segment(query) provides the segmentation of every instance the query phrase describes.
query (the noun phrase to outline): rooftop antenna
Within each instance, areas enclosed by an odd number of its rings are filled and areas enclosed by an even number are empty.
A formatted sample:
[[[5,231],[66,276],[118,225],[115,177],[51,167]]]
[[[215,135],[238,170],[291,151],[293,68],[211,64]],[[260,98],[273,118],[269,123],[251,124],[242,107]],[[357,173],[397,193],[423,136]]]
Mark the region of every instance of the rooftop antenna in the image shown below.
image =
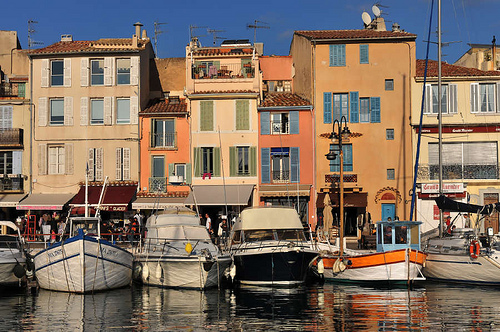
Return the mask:
[[[33,34],[37,32],[36,31],[34,27],[34,24],[38,24],[38,22],[33,20],[34,19],[30,19],[29,21],[28,19],[28,50],[31,50],[32,46],[39,45],[43,45],[43,42],[38,42],[33,40],[32,37]]]
[[[377,4],[376,4],[372,6],[372,11],[375,16],[376,17],[380,17],[381,13],[381,11],[379,7],[378,8]]]
[[[160,29],[160,25],[164,25],[169,23],[160,23],[157,21],[155,21],[154,24],[154,34],[153,41],[154,39],[155,56],[156,58],[160,57],[158,55],[158,36],[163,33],[165,32]]]
[[[261,28],[266,29],[270,29],[269,24],[265,22],[257,20],[254,20],[254,24],[247,24],[247,27],[248,29],[253,28],[254,30],[254,45],[256,41],[256,30]],[[261,24],[265,24],[263,25],[259,25],[259,23]]]
[[[203,37],[206,35],[195,35],[194,33],[196,29],[200,29],[209,28],[206,26],[201,26],[191,25],[189,26],[190,32],[190,40],[193,41],[199,42],[199,37]]]
[[[219,37],[216,34],[219,32],[225,32],[225,30],[219,30],[211,29],[207,29],[207,33],[212,34],[213,34],[213,44],[215,47],[217,39],[225,39],[227,38]]]
[[[372,21],[371,17],[367,12],[363,12],[362,15],[362,19],[365,26],[365,28],[369,26],[370,25]]]

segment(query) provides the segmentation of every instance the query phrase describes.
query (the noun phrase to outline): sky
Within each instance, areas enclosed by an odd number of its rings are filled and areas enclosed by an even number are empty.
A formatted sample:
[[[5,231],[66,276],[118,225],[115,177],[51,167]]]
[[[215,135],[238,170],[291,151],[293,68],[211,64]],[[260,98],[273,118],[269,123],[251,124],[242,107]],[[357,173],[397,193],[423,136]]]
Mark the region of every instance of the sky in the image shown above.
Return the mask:
[[[245,39],[254,40],[254,29],[248,28],[248,24],[269,27],[255,29],[258,42],[264,42],[264,55],[288,55],[294,30],[338,30],[363,28],[362,14],[365,10],[373,18],[372,6],[377,3],[372,1],[358,0],[294,0],[290,1],[262,0],[244,1],[224,0],[205,1],[195,0],[176,1],[162,0],[85,0],[47,0],[25,0],[21,1],[6,1],[2,3],[2,18],[0,22],[0,30],[17,31],[22,48],[28,48],[28,20],[37,21],[33,26],[32,40],[43,44],[34,46],[37,48],[50,45],[59,41],[62,34],[72,34],[74,40],[96,40],[100,38],[130,38],[134,33],[134,23],[141,22],[152,40],[154,36],[154,22],[161,23],[158,27],[163,32],[158,35],[157,58],[185,57],[185,49],[190,37],[190,26],[197,26],[192,31],[200,40],[203,46],[213,46],[213,34],[206,30],[224,30],[215,32],[217,45],[224,39]],[[469,48],[469,44],[491,44],[494,34],[498,35],[498,44],[500,44],[500,21],[497,16],[500,11],[500,0],[442,0],[442,41],[447,46],[443,48],[443,61],[454,64]],[[378,5],[389,30],[393,23],[398,23],[403,30],[417,35],[417,59],[424,59],[426,55],[426,45],[432,0],[379,0]],[[437,42],[437,0],[435,0],[432,27],[431,42]],[[437,49],[435,44],[431,44],[429,59],[437,59]]]

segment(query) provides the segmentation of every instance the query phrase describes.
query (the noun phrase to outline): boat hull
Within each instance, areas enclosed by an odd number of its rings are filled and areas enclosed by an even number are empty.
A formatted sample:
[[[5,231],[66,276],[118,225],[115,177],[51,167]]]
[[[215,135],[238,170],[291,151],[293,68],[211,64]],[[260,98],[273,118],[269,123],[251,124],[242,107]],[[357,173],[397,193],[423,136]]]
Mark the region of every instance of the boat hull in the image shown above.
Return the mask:
[[[132,275],[133,254],[104,240],[84,235],[79,235],[56,244],[36,254],[34,258],[35,274],[40,287],[49,290],[79,293],[86,293],[123,287],[130,284]]]
[[[173,288],[203,289],[220,286],[221,282],[224,277],[224,273],[230,265],[232,261],[230,256],[225,256],[215,257],[210,260],[203,256],[157,256],[141,255],[136,257],[135,264],[141,280],[143,284],[162,287]]]
[[[11,257],[5,257],[8,255],[1,252],[0,257],[0,286],[4,286],[15,285],[19,284],[20,280],[14,273],[16,266],[20,265],[25,270],[25,259],[20,251],[16,252],[7,254]]]
[[[420,251],[412,250],[408,252],[406,249],[383,252],[379,252],[353,256],[344,256],[344,262],[350,261],[350,264],[346,264],[344,271],[338,271],[334,266],[339,256],[330,255],[322,257],[324,268],[324,277],[326,281],[374,284],[406,284],[414,281],[423,280],[421,271],[426,258],[426,254]]]

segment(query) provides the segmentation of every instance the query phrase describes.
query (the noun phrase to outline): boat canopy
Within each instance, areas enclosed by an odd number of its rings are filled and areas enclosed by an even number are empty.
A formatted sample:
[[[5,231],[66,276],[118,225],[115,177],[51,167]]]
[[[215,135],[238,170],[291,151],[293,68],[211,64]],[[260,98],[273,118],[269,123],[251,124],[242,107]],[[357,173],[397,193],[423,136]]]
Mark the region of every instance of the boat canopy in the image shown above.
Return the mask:
[[[455,201],[443,195],[441,195],[435,199],[435,201],[440,210],[445,211],[452,212],[475,213],[479,214],[488,215],[496,211],[500,211],[500,203],[490,204],[483,206],[471,204],[464,203]]]
[[[12,229],[17,232],[18,230],[17,224],[16,226],[12,221],[4,221],[0,220],[0,226],[6,226]]]
[[[241,230],[252,230],[275,229],[304,229],[298,214],[295,209],[288,207],[255,207],[253,208],[248,208],[242,211],[240,216],[233,227],[234,231]]]
[[[419,221],[387,221],[380,221],[376,222],[377,246],[377,252],[384,252],[392,250],[396,250],[409,248],[415,250],[420,250],[420,225],[423,223]]]
[[[163,214],[158,214],[150,216],[147,220],[146,225],[148,229],[155,227],[163,227],[175,225],[183,225],[200,226],[200,219],[196,215],[188,214],[173,214],[165,213]]]

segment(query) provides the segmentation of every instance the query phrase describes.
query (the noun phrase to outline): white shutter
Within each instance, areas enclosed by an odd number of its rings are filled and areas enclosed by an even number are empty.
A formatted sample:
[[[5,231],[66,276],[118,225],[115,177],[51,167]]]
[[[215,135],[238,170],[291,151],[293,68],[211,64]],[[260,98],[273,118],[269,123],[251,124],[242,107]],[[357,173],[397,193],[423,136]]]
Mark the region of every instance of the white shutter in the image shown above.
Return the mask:
[[[130,166],[131,168],[130,159],[130,155],[131,151],[130,148],[123,148],[123,180],[130,180],[131,178]]]
[[[12,129],[13,123],[13,118],[12,120],[13,114],[13,106],[0,106],[0,129],[4,130],[7,129]]]
[[[130,99],[130,123],[133,124],[138,124],[139,103],[139,100],[137,96],[131,96]]]
[[[477,83],[471,83],[471,92],[470,97],[471,109],[471,113],[478,113],[480,108],[479,105],[479,84]]]
[[[95,180],[98,181],[102,181],[103,179],[103,148],[96,148],[95,151]]]
[[[139,83],[139,76],[140,72],[139,68],[140,64],[140,60],[139,56],[134,56],[132,57],[131,58],[131,64],[130,83],[132,85],[138,85]]]
[[[116,148],[116,180],[122,180],[122,148]]]
[[[106,125],[110,125],[112,124],[112,120],[113,102],[113,98],[111,97],[104,97],[104,124]]]
[[[71,59],[64,59],[64,86],[67,87],[71,87]]]
[[[498,161],[498,157],[497,142],[464,142],[464,165],[476,164],[485,165],[497,165]]]
[[[64,125],[67,126],[73,126],[74,122],[73,115],[73,97],[64,97]]]
[[[88,97],[83,97],[81,98],[80,109],[80,125],[83,126],[87,126],[88,124],[88,105],[89,101]]]
[[[73,143],[66,143],[65,146],[65,161],[64,163],[65,169],[60,173],[65,174],[73,174],[74,172],[74,168]]]
[[[80,80],[81,87],[82,86],[88,86],[89,84],[89,58],[82,58],[81,61]]]
[[[424,114],[432,114],[432,86],[430,85],[426,85],[424,107]]]
[[[46,175],[47,173],[47,145],[45,144],[39,144],[39,149],[38,167],[38,171],[39,175]]]
[[[496,83],[496,96],[495,94],[496,100],[496,112],[499,113],[500,113],[500,84],[498,83]]]
[[[113,71],[114,58],[109,57],[105,57],[107,58],[104,58],[104,85],[109,86],[113,85],[113,77],[114,69]]]
[[[89,148],[88,151],[88,177],[89,181],[95,181],[95,176],[94,172],[95,166],[95,161],[94,157],[95,149],[93,148]]]
[[[22,157],[23,151],[13,151],[12,154],[12,174],[22,174]]]
[[[449,100],[449,104],[448,102],[449,108],[449,113],[457,113],[458,111],[458,104],[457,89],[457,85],[455,84],[449,84],[449,95],[448,93]]]
[[[40,97],[38,101],[38,125],[41,127],[47,126],[48,116],[48,98],[46,97]]]
[[[41,62],[41,87],[49,87],[49,60],[47,59],[42,59]]]
[[[57,147],[48,147],[48,174],[57,174],[58,170],[58,152],[59,148]]]

